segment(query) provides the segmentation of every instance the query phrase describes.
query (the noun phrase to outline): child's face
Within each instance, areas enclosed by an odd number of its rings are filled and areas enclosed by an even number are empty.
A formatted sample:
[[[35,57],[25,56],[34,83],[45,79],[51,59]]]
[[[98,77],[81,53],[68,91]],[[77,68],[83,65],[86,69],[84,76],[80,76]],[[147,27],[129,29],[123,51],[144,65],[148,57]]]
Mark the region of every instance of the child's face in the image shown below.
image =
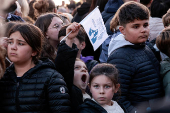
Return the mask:
[[[58,34],[63,25],[63,21],[58,17],[53,17],[53,18],[50,25],[49,25],[48,29],[46,33],[47,39],[48,37],[50,41],[56,41],[54,42],[59,41],[58,36]]]
[[[131,22],[127,24],[126,25],[125,27],[121,26],[119,28],[121,32],[125,37],[126,40],[134,44],[138,44],[146,42],[147,38],[148,39],[150,29],[149,31],[149,20],[136,20],[135,18],[134,22]]]
[[[74,79],[73,84],[75,85],[84,92],[87,86],[89,80],[89,76],[87,68],[85,64],[86,63],[84,63],[81,61],[75,61],[74,70]]]
[[[111,105],[111,101],[113,97],[114,93],[116,93],[118,91],[119,87],[120,86],[116,86],[115,88],[115,86],[111,80],[111,79],[104,75],[100,75],[95,77],[94,77],[92,81],[91,82],[90,86],[90,90],[92,94],[92,96],[96,102],[102,106],[103,105]]]
[[[7,51],[9,59],[15,64],[27,64],[32,61],[32,56],[35,56],[36,54],[36,52],[33,52],[33,51],[31,47],[25,40],[18,31],[13,33],[12,33],[9,38],[8,40],[8,44]]]

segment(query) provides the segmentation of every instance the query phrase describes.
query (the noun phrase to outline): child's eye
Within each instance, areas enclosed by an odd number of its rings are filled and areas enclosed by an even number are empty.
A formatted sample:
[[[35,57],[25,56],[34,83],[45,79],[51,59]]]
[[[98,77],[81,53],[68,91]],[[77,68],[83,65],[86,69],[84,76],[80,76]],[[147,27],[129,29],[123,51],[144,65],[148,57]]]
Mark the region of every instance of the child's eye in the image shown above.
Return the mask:
[[[22,43],[18,43],[18,45],[25,45]]]
[[[106,85],[105,87],[106,89],[110,88],[110,86]]]
[[[87,67],[83,67],[87,70],[88,70]]]
[[[99,88],[99,85],[94,85],[93,87],[97,89]]]
[[[13,43],[11,41],[7,41],[9,42],[7,43],[11,45]]]
[[[148,24],[144,24],[144,28],[148,27]]]
[[[56,28],[60,27],[57,25],[52,26],[55,28]]]
[[[134,25],[133,28],[137,29],[139,26],[138,25]]]
[[[79,66],[75,66],[74,69],[77,70],[81,68]]]

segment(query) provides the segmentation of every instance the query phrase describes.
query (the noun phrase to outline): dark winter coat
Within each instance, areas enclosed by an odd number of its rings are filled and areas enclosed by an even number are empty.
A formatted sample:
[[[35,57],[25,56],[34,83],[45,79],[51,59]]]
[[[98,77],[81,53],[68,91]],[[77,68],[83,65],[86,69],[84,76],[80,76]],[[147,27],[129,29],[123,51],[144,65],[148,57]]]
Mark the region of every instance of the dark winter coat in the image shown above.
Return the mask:
[[[1,90],[0,97],[0,108],[2,113],[9,113],[7,112],[14,113],[21,113],[19,112],[26,113],[56,113],[69,113],[70,109],[70,104],[68,91],[66,87],[66,84],[61,74],[57,72],[54,65],[51,61],[47,59],[47,60],[43,61],[39,61],[38,64],[29,70],[19,79],[17,79],[17,76],[15,72],[14,65],[10,66],[6,71],[5,75],[4,76],[0,81],[0,92]]]
[[[73,43],[72,48],[68,46],[65,42],[66,41],[62,41],[59,45],[58,47],[57,56],[55,59],[55,63],[57,71],[62,74],[69,90],[69,94],[71,94],[73,82],[74,74],[74,68],[75,60],[77,56],[78,50],[77,46]]]
[[[146,47],[143,43],[143,45],[129,45],[119,48],[118,48],[112,52],[112,53],[109,57],[107,62],[112,64],[116,66],[119,71],[119,82],[121,85],[121,96],[119,100],[120,102],[124,104],[126,109],[130,112],[134,113],[136,110],[138,113],[138,109],[135,107],[142,102],[147,102],[149,108],[151,103],[150,102],[151,100],[163,96],[163,92],[162,81],[160,77],[159,70],[159,63],[153,53],[147,45]]]
[[[7,18],[6,21],[8,22],[12,21],[16,21],[25,22],[21,17],[16,15],[12,14],[9,13]]]
[[[165,93],[165,97],[166,96],[170,97],[170,58],[168,58],[164,59],[163,61],[161,61],[160,65],[161,63],[160,73],[163,80],[163,85]]]
[[[107,113],[107,111],[102,107],[98,104],[92,100],[90,99],[85,99],[84,103],[80,106],[79,105],[78,112],[76,113]],[[127,111],[124,107],[124,106],[118,103],[124,111],[126,113],[127,113]]]
[[[71,113],[75,113],[79,105],[81,105],[83,102],[83,96],[82,92],[77,86],[73,85],[74,71],[74,67],[75,61],[77,54],[78,50],[76,45],[73,42],[72,48],[69,47],[65,42],[66,41],[63,41],[59,44],[58,49],[57,56],[55,60],[55,64],[57,68],[58,71],[63,75],[67,85],[69,89],[70,98],[71,102]]]
[[[71,101],[71,109],[72,107],[71,113],[76,113],[78,108],[82,103],[83,105],[83,96],[82,92],[77,86],[73,85],[72,88]]]
[[[79,22],[77,23],[81,22],[81,19],[82,21],[87,14],[88,14],[90,7],[91,4],[84,2],[81,6],[80,8],[77,8],[77,12],[74,17],[73,16],[72,22]]]

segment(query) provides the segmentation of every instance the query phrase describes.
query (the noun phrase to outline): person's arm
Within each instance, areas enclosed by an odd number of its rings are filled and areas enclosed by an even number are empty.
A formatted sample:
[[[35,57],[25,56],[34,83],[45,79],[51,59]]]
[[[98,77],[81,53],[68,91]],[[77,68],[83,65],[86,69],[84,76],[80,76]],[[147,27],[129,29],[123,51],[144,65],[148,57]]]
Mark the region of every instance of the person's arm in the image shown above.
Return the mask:
[[[66,39],[66,41],[63,41],[59,44],[56,58],[55,59],[55,63],[57,71],[63,76],[69,90],[69,94],[71,95],[72,86],[73,84],[74,72],[74,67],[75,61],[77,54],[78,50],[77,46],[72,42],[74,42],[74,38],[77,36],[80,26],[80,24],[73,22],[75,23],[73,23],[67,27],[66,32],[67,35],[71,30],[72,32]]]
[[[49,104],[50,110],[51,113],[70,113],[71,108],[70,106],[71,104],[69,99],[70,99],[68,92],[68,89],[67,89],[65,81],[63,79],[62,75],[60,74],[56,71],[55,70],[52,76],[51,76],[49,84],[48,82],[47,90],[48,94],[47,95],[47,99]]]
[[[65,42],[66,41],[64,41],[60,43],[58,47],[58,50],[57,55],[55,59],[56,70],[63,76],[69,90],[69,94],[71,94],[72,87],[73,83],[74,73],[74,68],[75,60],[77,55],[78,49],[76,45],[74,44],[73,43],[72,48],[68,46]]]

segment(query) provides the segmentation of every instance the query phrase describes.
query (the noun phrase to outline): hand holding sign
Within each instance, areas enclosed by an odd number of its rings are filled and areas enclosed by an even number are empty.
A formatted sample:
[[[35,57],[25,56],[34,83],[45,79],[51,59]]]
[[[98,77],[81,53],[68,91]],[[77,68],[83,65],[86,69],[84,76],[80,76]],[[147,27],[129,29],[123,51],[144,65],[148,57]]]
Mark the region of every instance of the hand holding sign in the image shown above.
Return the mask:
[[[70,47],[72,47],[72,45],[74,41],[74,39],[78,34],[80,28],[80,24],[75,22],[71,24],[67,27],[66,32],[67,36],[66,34],[67,38],[66,39],[66,44]]]
[[[93,11],[84,18],[84,19],[79,23],[81,24],[76,23],[71,24],[70,28],[68,29],[67,34],[60,42],[66,38],[68,35],[71,39],[74,35],[75,37],[77,32],[77,35],[80,27],[80,24],[84,27],[85,30],[93,47],[94,51],[108,38],[108,34],[107,34],[105,26],[100,12],[97,6]],[[70,44],[69,46],[71,47]],[[76,26],[77,25],[79,26]]]

